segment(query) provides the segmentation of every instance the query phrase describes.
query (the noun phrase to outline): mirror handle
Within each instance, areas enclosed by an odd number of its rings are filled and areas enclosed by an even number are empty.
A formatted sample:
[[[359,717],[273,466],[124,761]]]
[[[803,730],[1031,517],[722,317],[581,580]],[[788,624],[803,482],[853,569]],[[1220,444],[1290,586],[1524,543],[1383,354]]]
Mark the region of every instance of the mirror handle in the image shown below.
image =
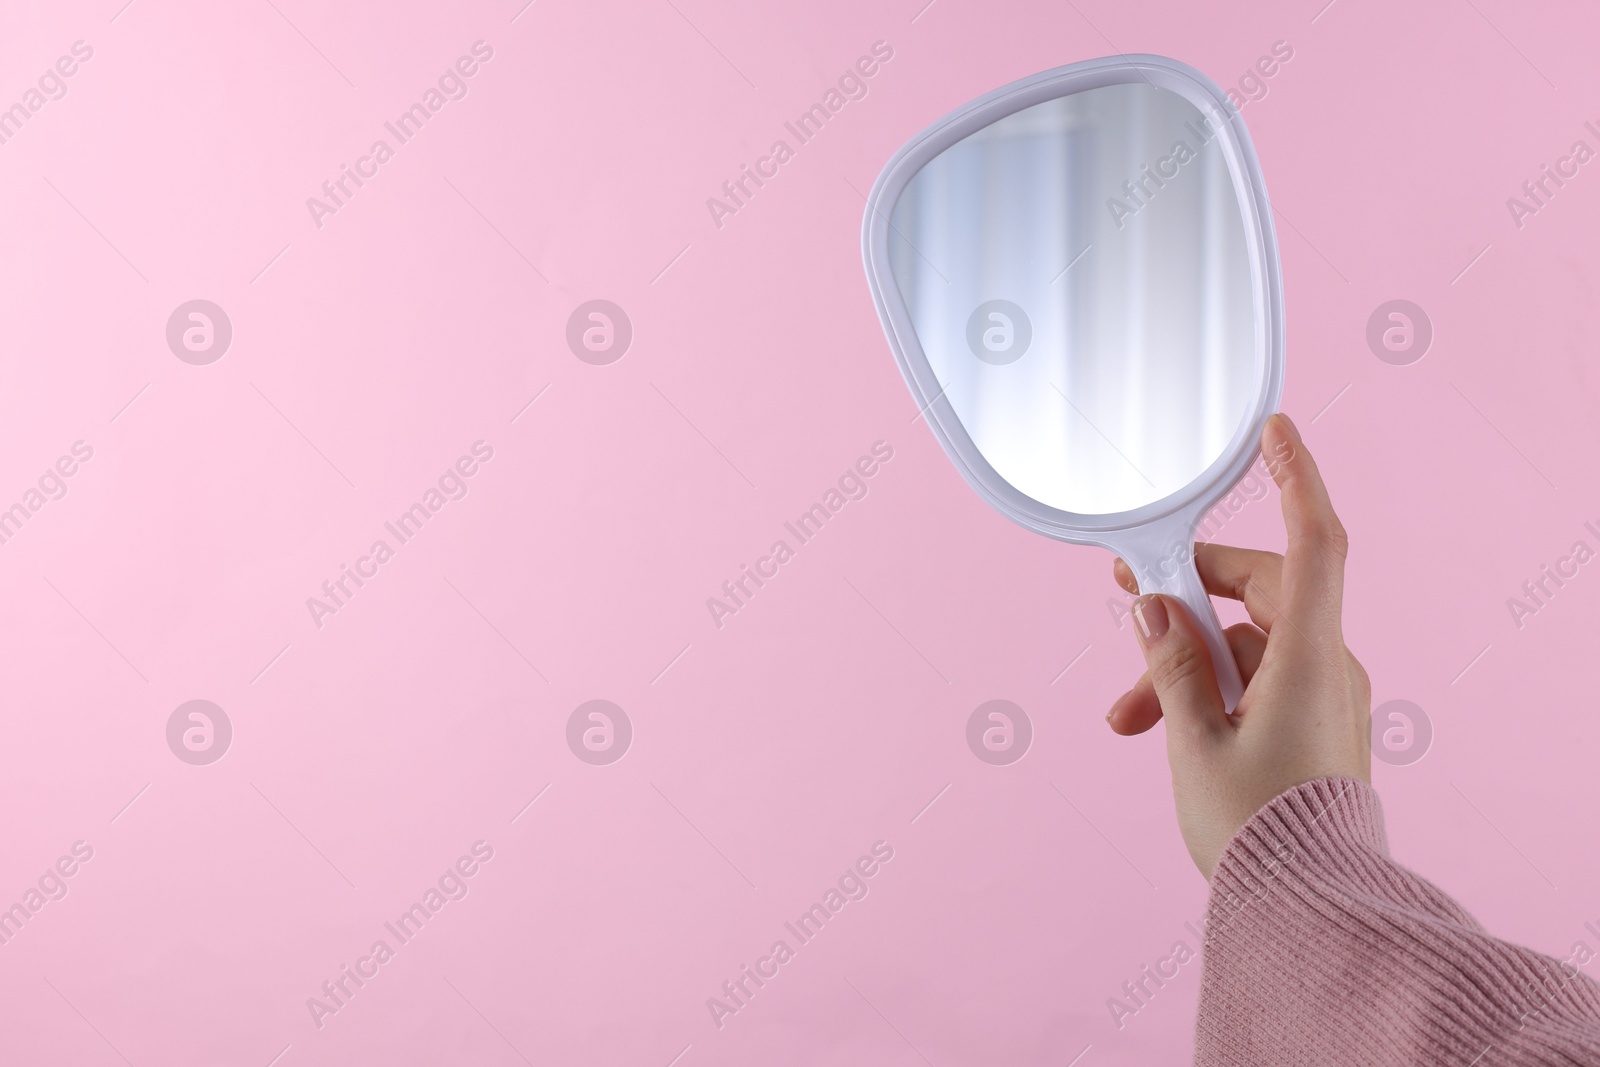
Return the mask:
[[[1175,527],[1181,530],[1181,537],[1166,536],[1159,535],[1156,525],[1125,532],[1134,535],[1121,545],[1110,545],[1136,573],[1141,593],[1160,593],[1180,600],[1197,623],[1209,650],[1226,712],[1231,715],[1243,694],[1244,684],[1211,599],[1199,577],[1193,549],[1193,522],[1181,522]]]
[[[1228,644],[1211,598],[1204,588],[1198,572],[1193,551],[1191,549],[1172,584],[1174,588],[1156,590],[1173,596],[1182,601],[1198,624],[1209,649],[1226,712],[1231,716],[1243,694],[1244,684],[1234,656]]]

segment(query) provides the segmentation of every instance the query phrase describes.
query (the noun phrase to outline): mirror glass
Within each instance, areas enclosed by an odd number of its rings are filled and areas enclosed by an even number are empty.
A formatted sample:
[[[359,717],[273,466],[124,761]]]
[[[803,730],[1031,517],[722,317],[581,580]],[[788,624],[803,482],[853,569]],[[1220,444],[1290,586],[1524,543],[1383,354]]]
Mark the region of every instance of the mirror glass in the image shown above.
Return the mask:
[[[1097,87],[1016,111],[945,149],[915,174],[893,208],[888,232],[892,272],[939,387],[974,444],[995,471],[1020,492],[1049,507],[1085,516],[1127,512],[1182,490],[1221,457],[1247,418],[1263,379],[1265,356],[1240,200],[1216,123],[1174,91],[1138,82]]]

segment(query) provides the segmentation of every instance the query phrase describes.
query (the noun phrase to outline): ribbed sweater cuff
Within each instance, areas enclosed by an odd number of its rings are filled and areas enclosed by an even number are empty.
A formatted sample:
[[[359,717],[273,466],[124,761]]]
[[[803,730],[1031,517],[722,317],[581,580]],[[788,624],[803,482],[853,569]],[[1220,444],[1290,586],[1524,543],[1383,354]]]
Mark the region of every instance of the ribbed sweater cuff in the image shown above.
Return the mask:
[[[1289,789],[1256,813],[1229,844],[1213,875],[1207,919],[1196,1059],[1199,1065],[1400,1064],[1600,1064],[1600,989],[1583,973],[1576,953],[1568,964],[1493,938],[1451,898],[1389,857],[1381,807],[1371,786],[1352,778],[1324,778]]]

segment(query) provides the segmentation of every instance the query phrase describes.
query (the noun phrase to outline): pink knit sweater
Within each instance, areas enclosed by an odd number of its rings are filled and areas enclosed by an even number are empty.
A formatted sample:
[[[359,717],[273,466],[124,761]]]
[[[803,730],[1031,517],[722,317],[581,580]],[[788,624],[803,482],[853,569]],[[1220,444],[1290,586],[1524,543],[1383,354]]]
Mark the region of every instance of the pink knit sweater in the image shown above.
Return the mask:
[[[1600,1065],[1600,987],[1584,971],[1596,952],[1580,940],[1564,962],[1492,937],[1448,895],[1389,858],[1380,804],[1372,787],[1351,778],[1325,778],[1290,789],[1260,810],[1229,844],[1214,874],[1207,919],[1195,1062],[1200,1067],[1448,1064],[1457,1067],[1516,1065]]]

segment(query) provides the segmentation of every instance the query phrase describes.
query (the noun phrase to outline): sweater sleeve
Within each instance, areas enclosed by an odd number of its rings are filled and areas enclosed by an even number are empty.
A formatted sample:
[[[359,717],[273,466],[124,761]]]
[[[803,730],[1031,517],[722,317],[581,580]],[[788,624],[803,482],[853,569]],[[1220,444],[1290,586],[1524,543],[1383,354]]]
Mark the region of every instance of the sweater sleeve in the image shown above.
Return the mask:
[[[1195,1057],[1197,1067],[1448,1064],[1457,1067],[1502,1067],[1506,1065],[1600,1065],[1600,987],[1583,970],[1596,953],[1581,940],[1563,961],[1493,938],[1448,895],[1390,858],[1378,798],[1370,786],[1352,778],[1325,778],[1292,788],[1258,811],[1231,841],[1214,872],[1207,914]]]

